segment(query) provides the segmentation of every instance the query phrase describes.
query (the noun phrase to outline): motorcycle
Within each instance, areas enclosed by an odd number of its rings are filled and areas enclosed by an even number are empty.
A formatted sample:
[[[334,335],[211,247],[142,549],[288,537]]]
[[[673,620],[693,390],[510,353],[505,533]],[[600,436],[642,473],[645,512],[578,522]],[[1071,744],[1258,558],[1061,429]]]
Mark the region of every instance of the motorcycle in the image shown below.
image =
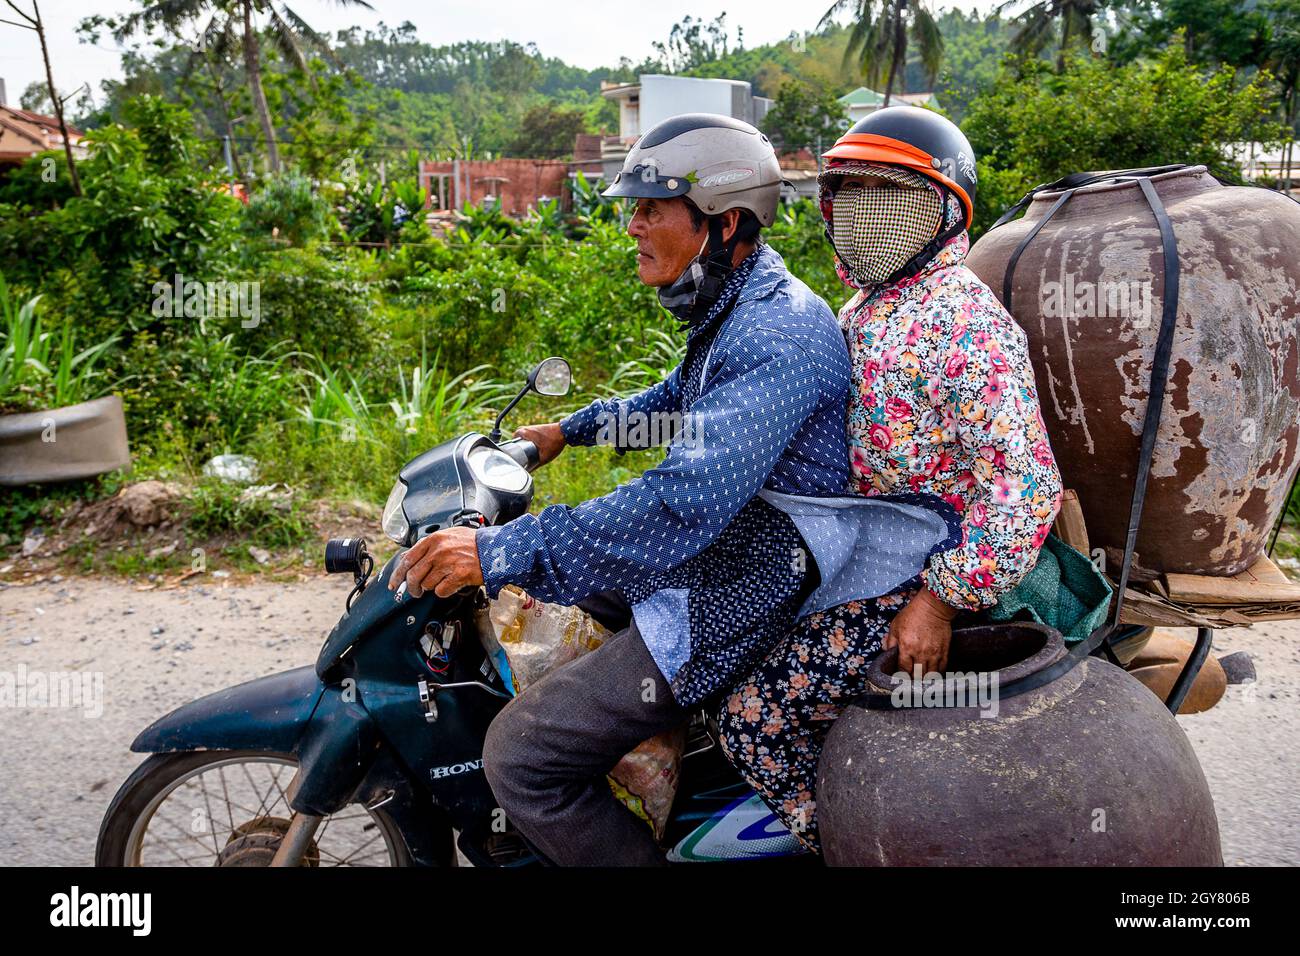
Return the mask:
[[[314,665],[303,666],[212,693],[161,717],[137,736],[130,750],[151,755],[121,785],[103,817],[96,848],[96,865],[328,866],[333,865],[454,866],[461,855],[476,867],[516,867],[542,862],[498,807],[482,771],[482,746],[490,721],[512,696],[479,637],[488,624],[482,587],[441,599],[430,590],[417,599],[386,586],[401,549],[377,574],[363,539],[333,539],[326,547],[326,571],[353,574],[354,586]],[[441,527],[502,525],[529,510],[539,451],[530,441],[501,439],[501,421],[528,394],[564,396],[572,385],[568,361],[552,357],[540,363],[498,417],[489,436],[470,432],[425,452],[404,466],[382,512],[382,529],[402,549]],[[664,837],[671,863],[742,861],[817,862],[722,756],[711,716],[701,709],[691,718],[678,791]]]

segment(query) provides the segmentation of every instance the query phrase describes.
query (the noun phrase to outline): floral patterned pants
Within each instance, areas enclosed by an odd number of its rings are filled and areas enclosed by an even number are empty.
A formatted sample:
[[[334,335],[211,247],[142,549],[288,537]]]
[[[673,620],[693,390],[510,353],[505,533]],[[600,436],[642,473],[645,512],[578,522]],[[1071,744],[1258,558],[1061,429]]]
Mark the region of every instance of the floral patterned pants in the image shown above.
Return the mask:
[[[866,689],[866,674],[872,659],[881,652],[892,620],[913,595],[914,589],[866,601],[854,601],[802,618],[723,702],[718,717],[720,743],[731,762],[788,828],[810,849],[820,853],[814,792],[817,765],[830,725],[846,705]]]

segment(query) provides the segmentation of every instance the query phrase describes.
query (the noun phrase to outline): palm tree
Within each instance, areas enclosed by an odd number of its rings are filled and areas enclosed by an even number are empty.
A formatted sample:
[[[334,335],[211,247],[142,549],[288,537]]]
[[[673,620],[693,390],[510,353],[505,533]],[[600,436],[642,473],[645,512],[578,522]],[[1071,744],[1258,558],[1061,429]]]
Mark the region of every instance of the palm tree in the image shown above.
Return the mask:
[[[267,146],[268,166],[272,172],[279,172],[280,161],[274,126],[267,103],[261,77],[261,55],[256,21],[266,19],[274,45],[288,61],[303,69],[307,66],[305,50],[309,47],[328,50],[328,42],[285,3],[276,4],[268,0],[144,0],[146,7],[127,16],[116,26],[114,33],[119,41],[138,31],[148,32],[159,25],[176,35],[188,24],[208,20],[200,34],[200,42],[219,50],[230,48],[236,42],[241,43],[247,81]],[[336,0],[339,5],[373,9],[366,0]]]
[[[44,21],[36,0],[32,0],[32,10],[31,14],[20,8],[11,0],[4,1],[24,22],[0,20],[0,22],[36,32],[41,50],[46,75],[48,95],[51,100],[63,143],[70,181],[74,195],[81,196],[82,191],[75,163],[70,134],[64,117],[63,106],[68,97],[60,97],[54,82]]]
[[[854,18],[844,59],[846,65],[856,60],[867,85],[878,87],[884,81],[884,106],[888,107],[895,84],[905,67],[909,41],[914,42],[919,52],[921,62],[930,83],[934,82],[942,58],[943,42],[938,26],[923,0],[837,0],[826,12],[818,23],[819,30],[843,11],[853,11]]]
[[[1282,168],[1280,177],[1282,188],[1289,194],[1291,189],[1293,148],[1297,115],[1297,89],[1300,85],[1300,0],[1274,0],[1265,6],[1271,18],[1272,28],[1265,66],[1272,71],[1280,88],[1282,108],[1289,138],[1284,147]]]
[[[1010,41],[1011,50],[1022,55],[1036,56],[1055,39],[1056,25],[1059,20],[1060,30],[1057,63],[1058,72],[1063,71],[1066,52],[1071,43],[1092,43],[1094,35],[1093,22],[1107,5],[1108,0],[1040,0],[1013,19],[1021,25]],[[1007,0],[996,8],[999,15],[1009,7],[1018,6],[1022,0]]]

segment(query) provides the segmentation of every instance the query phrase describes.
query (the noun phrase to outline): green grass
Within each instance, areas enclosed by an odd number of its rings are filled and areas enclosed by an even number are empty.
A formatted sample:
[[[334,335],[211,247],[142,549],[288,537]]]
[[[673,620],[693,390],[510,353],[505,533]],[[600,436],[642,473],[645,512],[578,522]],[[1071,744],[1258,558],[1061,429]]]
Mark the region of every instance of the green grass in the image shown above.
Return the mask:
[[[507,438],[519,425],[554,421],[598,396],[627,395],[654,384],[680,361],[685,338],[664,315],[652,291],[637,283],[629,261],[633,244],[616,223],[593,223],[585,241],[567,239],[557,224],[537,227],[543,242],[501,249],[485,242],[435,242],[386,253],[310,248],[240,253],[247,275],[262,282],[263,325],[251,331],[218,322],[177,322],[127,334],[117,348],[82,359],[76,370],[112,369],[125,403],[133,461],[130,481],[160,478],[186,488],[186,516],[172,537],[185,536],[175,555],[154,560],[113,544],[100,564],[144,574],[187,567],[189,542],[238,542],[266,548],[278,551],[316,543],[307,513],[319,502],[361,500],[378,507],[406,461],[469,430],[489,433],[496,413],[517,392],[530,365],[550,354],[565,354],[574,363],[575,391],[565,398],[526,397],[502,426]],[[570,449],[536,476],[535,508],[596,498],[633,478],[662,458],[659,449],[619,456],[608,448]],[[203,478],[203,464],[222,453],[250,455],[260,461],[259,483],[284,483],[294,490],[294,505],[286,512],[237,500],[240,490]],[[35,524],[48,523],[74,497],[113,492],[108,490],[31,489],[2,510],[0,527],[12,550]],[[820,237],[820,217],[810,208],[785,214],[772,239],[789,253]],[[41,342],[71,371],[79,354],[64,341],[43,332]],[[73,317],[75,302],[52,285],[42,305]],[[31,349],[34,303],[15,338]],[[76,321],[106,329],[104,316],[75,314]],[[287,270],[303,282],[275,285]]]
[[[533,510],[557,503],[573,505],[609,493],[617,486],[631,480],[661,460],[663,453],[660,449],[630,452],[621,457],[610,447],[569,447],[557,458],[534,474],[535,490]]]
[[[313,539],[314,531],[302,513],[302,504],[293,496],[284,504],[263,498],[245,499],[243,487],[214,479],[206,479],[192,488],[188,497],[190,512],[187,521],[187,528],[201,539],[216,538],[227,535],[236,535],[249,541],[269,547],[282,548],[300,546]]]

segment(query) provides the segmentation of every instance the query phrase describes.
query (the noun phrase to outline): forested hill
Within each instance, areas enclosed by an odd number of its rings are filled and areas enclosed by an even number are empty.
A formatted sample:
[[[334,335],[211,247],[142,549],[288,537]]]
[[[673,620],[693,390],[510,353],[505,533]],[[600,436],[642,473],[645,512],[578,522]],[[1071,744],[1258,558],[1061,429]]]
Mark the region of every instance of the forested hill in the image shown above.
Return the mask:
[[[408,22],[394,28],[382,24],[374,31],[357,28],[337,33],[333,47],[338,60],[373,85],[410,94],[435,93],[452,94],[462,82],[503,93],[531,92],[562,99],[578,94],[598,93],[601,80],[616,72],[606,68],[586,70],[542,54],[535,45],[510,42],[466,41],[439,47],[421,40],[413,24]]]
[[[752,47],[726,25],[725,15],[707,23],[687,18],[640,64],[625,60],[589,71],[546,55],[531,43],[472,41],[440,46],[418,35],[412,23],[335,33],[321,64],[336,67],[337,84],[300,83],[268,44],[268,95],[284,119],[286,140],[318,134],[323,125],[362,144],[374,155],[417,149],[426,156],[480,156],[525,150],[528,155],[566,155],[576,132],[612,131],[618,122],[614,106],[599,95],[601,80],[629,81],[645,71],[749,80],[759,95],[776,96],[787,83],[808,89],[812,97],[838,96],[862,84],[859,68],[843,59],[849,31],[833,25],[817,35],[793,36]],[[125,80],[105,83],[102,94],[82,105],[81,124],[91,127],[122,118],[122,105],[131,97],[148,91],[187,104],[203,117],[214,149],[223,134],[252,147],[257,137],[238,56],[198,55],[180,43],[162,50],[144,44],[124,58]],[[1011,28],[1002,20],[947,10],[937,18],[944,41],[944,60],[935,87],[944,106],[959,113],[974,92],[991,79]],[[903,86],[909,92],[931,89],[914,50],[910,55]]]

